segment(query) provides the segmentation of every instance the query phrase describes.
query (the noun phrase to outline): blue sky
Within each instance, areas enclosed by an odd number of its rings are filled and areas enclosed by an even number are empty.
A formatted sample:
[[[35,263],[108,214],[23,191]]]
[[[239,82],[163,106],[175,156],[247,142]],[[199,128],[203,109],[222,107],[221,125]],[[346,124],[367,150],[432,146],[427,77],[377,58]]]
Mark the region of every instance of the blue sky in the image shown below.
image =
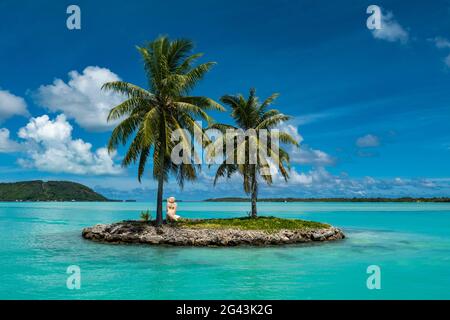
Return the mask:
[[[302,143],[300,150],[293,150],[292,177],[288,184],[276,180],[274,186],[261,188],[261,196],[444,196],[450,196],[450,1],[417,2],[403,1],[198,1],[75,1],[4,1],[0,5],[0,181],[64,179],[84,183],[111,197],[155,200],[155,183],[147,176],[142,185],[137,182],[135,168],[120,169],[119,163],[125,149],[119,149],[115,156],[103,152],[111,127],[104,122],[105,111],[121,98],[97,92],[101,81],[119,79],[145,86],[146,82],[140,58],[135,47],[161,34],[192,39],[196,44],[196,51],[205,53],[204,61],[217,61],[216,65],[194,92],[217,99],[225,93],[247,93],[250,87],[255,87],[261,99],[276,91],[281,94],[275,106],[294,119],[283,127],[298,135]],[[242,194],[239,177],[234,177],[231,184],[222,183],[213,189],[210,171],[205,169],[195,184],[188,184],[182,193],[172,181],[166,191],[182,198],[198,199],[217,196],[238,196]],[[383,15],[383,29],[375,32],[366,28],[366,8],[371,4],[380,5]],[[66,7],[76,3],[81,9],[81,30],[67,30]],[[229,122],[228,114],[215,113],[216,121]]]

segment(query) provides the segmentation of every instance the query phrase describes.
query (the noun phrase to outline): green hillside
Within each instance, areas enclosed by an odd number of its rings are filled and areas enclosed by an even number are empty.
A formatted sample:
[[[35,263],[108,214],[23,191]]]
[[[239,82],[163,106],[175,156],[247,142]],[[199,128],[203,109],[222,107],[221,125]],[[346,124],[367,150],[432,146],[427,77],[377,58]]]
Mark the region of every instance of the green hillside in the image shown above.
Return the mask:
[[[23,181],[25,182],[5,183],[0,183],[0,201],[108,201],[108,199],[89,188],[81,184],[65,181],[50,181],[46,182],[42,181]]]

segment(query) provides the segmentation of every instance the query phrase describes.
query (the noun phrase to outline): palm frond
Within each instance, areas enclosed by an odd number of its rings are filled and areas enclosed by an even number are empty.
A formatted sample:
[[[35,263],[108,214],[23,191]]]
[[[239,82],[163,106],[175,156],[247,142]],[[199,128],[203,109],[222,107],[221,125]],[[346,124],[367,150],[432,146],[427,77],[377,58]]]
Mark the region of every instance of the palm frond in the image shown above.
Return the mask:
[[[197,106],[202,109],[206,111],[212,110],[217,111],[225,111],[225,109],[223,106],[212,99],[207,97],[195,96],[188,96],[186,97],[180,97],[179,100],[180,102],[184,102],[192,104]]]
[[[146,90],[140,87],[130,83],[122,81],[116,81],[112,82],[108,82],[102,85],[102,90],[113,91],[117,93],[126,95],[130,98],[142,98],[151,99],[154,95],[149,92]]]
[[[291,135],[285,132],[278,132],[278,135],[279,141],[285,144],[289,144],[293,145],[297,147],[299,147],[299,142]]]
[[[125,144],[129,138],[135,131],[139,126],[142,120],[140,116],[134,115],[123,120],[113,131],[109,140],[108,145],[108,150],[111,152],[117,148],[119,144]]]
[[[270,117],[262,121],[257,125],[256,129],[270,129],[278,125],[283,122],[287,121],[291,119],[289,116],[283,114],[279,114]]]

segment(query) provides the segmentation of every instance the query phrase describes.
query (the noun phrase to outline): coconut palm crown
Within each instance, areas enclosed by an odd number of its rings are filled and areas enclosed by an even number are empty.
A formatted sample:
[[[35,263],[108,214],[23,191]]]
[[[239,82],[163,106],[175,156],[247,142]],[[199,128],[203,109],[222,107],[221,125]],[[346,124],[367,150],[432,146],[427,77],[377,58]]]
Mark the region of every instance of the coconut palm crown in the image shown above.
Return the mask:
[[[137,163],[138,167],[138,180],[141,181],[148,159],[152,157],[153,167],[153,176],[158,182],[156,217],[156,222],[159,227],[163,223],[162,204],[164,184],[168,179],[171,173],[175,175],[181,188],[185,180],[195,180],[199,166],[187,163],[175,164],[171,161],[170,155],[175,143],[171,141],[171,133],[177,129],[186,129],[189,133],[193,132],[195,127],[201,130],[195,120],[199,118],[208,122],[212,119],[207,115],[206,110],[223,110],[222,106],[209,98],[200,96],[189,96],[189,93],[211,68],[214,63],[210,62],[194,65],[196,60],[203,54],[192,54],[193,44],[190,40],[181,39],[171,41],[167,36],[162,36],[144,46],[137,48],[143,59],[145,71],[148,81],[148,89],[123,81],[110,82],[103,85],[103,89],[112,91],[124,95],[126,100],[110,110],[108,121],[120,121],[112,133],[108,145],[109,151],[113,151],[120,145],[130,144],[121,165],[125,167]],[[190,137],[182,136],[181,142],[188,144]]]
[[[275,109],[269,109],[269,107],[279,95],[274,93],[260,104],[255,89],[251,89],[247,99],[240,95],[225,95],[221,97],[221,102],[231,108],[231,115],[235,122],[236,126],[221,124],[213,124],[209,128],[220,130],[223,136],[214,141],[214,147],[209,148],[207,155],[209,159],[217,157],[217,148],[223,148],[222,157],[223,161],[218,166],[214,181],[214,186],[220,177],[230,178],[235,172],[243,176],[243,187],[245,192],[251,195],[251,217],[257,217],[258,176],[269,185],[273,183],[273,176],[270,169],[273,165],[286,182],[289,178],[289,154],[281,145],[289,145],[299,146],[298,142],[289,134],[275,129],[284,122],[291,118]],[[225,133],[229,130],[239,130],[246,132],[252,131],[254,135],[247,136],[240,140],[233,138],[234,149],[231,153],[225,149],[229,138]],[[264,129],[268,133],[267,138],[262,139],[259,133]],[[245,151],[244,162],[239,164],[238,158]],[[276,137],[279,142],[272,144],[272,137]],[[249,160],[253,155],[254,161]]]

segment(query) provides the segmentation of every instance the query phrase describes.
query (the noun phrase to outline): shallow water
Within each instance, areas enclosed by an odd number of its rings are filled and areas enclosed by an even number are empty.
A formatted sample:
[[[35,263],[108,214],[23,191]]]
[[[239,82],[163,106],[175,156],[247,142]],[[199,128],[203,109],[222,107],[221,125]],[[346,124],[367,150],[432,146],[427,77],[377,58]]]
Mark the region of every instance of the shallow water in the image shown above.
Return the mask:
[[[259,214],[291,218],[299,218],[327,222],[343,229],[348,238],[342,241],[310,245],[258,248],[201,248],[155,247],[136,245],[109,245],[90,242],[81,238],[81,228],[98,223],[106,223],[126,219],[137,219],[141,210],[154,209],[154,204],[146,203],[0,203],[0,299],[419,299],[450,299],[450,204],[398,203],[258,203]],[[179,214],[185,217],[224,217],[245,216],[250,209],[247,203],[199,203],[179,203]],[[69,290],[66,286],[66,270],[69,265],[78,265],[81,269],[81,290]],[[366,284],[367,276],[366,270],[369,265],[378,265],[381,269],[381,290],[368,290]]]

